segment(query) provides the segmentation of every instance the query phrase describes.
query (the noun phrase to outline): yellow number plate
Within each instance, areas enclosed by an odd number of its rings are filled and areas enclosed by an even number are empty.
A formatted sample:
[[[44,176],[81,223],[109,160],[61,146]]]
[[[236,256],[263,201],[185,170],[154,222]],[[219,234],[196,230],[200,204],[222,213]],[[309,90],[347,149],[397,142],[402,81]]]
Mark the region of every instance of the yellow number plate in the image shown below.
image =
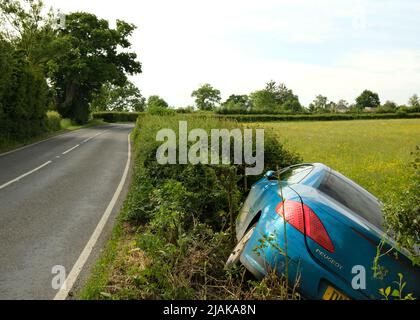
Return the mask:
[[[350,300],[350,298],[349,298],[337,290],[334,287],[330,286],[329,285],[323,296],[323,300]]]

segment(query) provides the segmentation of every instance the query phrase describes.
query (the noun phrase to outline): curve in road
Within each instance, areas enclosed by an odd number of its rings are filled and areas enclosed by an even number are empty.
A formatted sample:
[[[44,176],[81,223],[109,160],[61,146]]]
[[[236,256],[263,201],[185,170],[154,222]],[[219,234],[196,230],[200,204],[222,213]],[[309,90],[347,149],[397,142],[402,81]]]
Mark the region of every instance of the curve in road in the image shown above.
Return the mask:
[[[109,125],[83,129],[57,136],[51,139],[0,156],[0,299],[62,299],[67,297],[87,259],[93,249],[98,250],[99,245],[95,246],[99,237],[107,237],[101,231],[107,225],[107,234],[111,229],[113,220],[107,218],[117,213],[123,197],[117,191],[126,188],[125,177],[128,173],[129,155],[130,148],[127,138],[133,127],[132,125]],[[67,290],[60,291],[53,287],[55,275],[52,269],[57,266],[63,267],[66,272]],[[112,202],[118,202],[117,206],[110,206]]]

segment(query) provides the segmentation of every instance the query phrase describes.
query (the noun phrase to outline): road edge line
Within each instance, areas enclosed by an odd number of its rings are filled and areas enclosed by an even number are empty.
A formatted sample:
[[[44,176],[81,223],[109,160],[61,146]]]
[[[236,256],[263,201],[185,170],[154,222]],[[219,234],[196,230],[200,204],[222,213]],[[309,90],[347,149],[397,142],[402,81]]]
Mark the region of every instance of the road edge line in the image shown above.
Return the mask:
[[[93,249],[102,233],[103,230],[107,223],[110,216],[121,193],[127,178],[130,166],[131,156],[131,143],[130,139],[131,131],[128,137],[128,156],[125,168],[122,177],[118,186],[110,202],[103,215],[91,236],[79,257],[74,265],[65,281],[64,289],[60,289],[52,300],[66,300],[75,283],[83,268],[91,254]]]

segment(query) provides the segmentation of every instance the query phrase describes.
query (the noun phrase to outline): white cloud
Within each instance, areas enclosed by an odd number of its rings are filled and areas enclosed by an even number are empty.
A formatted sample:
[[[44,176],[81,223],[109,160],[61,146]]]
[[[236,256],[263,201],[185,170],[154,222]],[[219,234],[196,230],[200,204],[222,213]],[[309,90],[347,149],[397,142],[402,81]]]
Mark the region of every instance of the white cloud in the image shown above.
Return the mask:
[[[391,99],[403,104],[415,90],[420,90],[419,50],[402,49],[383,52],[375,50],[359,48],[343,56],[337,56],[327,62],[283,58],[280,51],[277,59],[270,59],[263,55],[252,53],[238,47],[235,40],[238,35],[266,36],[285,45],[298,44],[310,58],[312,45],[323,46],[357,33],[375,23],[370,14],[378,11],[384,14],[392,14],[395,4],[391,7],[387,1],[383,6],[374,1],[311,1],[307,0],[267,1],[234,0],[228,1],[215,0],[211,1],[138,1],[120,0],[116,2],[95,0],[88,1],[82,0],[46,0],[51,4],[65,12],[76,11],[89,11],[109,20],[121,19],[135,23],[138,27],[132,39],[133,47],[143,65],[143,73],[133,78],[145,95],[158,94],[165,98],[172,105],[180,106],[192,103],[190,94],[199,84],[208,82],[220,89],[225,97],[233,93],[246,93],[263,87],[265,82],[272,79],[284,82],[298,94],[304,104],[308,104],[316,95],[322,93],[335,100],[344,98],[351,102],[365,88],[376,90],[383,99]],[[259,48],[261,52],[271,53],[277,47],[273,46]],[[405,4],[407,15],[409,6]]]
[[[373,72],[403,74],[408,75],[406,74],[414,73],[420,74],[420,50],[410,50],[394,49],[386,52],[380,51],[375,51],[363,52],[355,54],[349,54],[342,57],[337,61],[337,65],[349,68]]]

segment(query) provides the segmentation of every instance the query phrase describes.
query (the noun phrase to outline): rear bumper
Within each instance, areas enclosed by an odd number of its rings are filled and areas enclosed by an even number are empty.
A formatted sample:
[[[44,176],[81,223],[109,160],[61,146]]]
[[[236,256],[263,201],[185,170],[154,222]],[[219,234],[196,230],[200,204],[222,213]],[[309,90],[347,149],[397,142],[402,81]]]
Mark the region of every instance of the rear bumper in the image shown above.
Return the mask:
[[[332,286],[350,298],[357,300],[364,300],[369,298],[366,295],[359,291],[352,288],[349,284],[339,277],[326,269],[315,260],[308,251],[305,242],[304,235],[288,224],[286,224],[287,244],[287,249],[288,277],[291,287],[298,281],[298,291],[305,297],[311,299],[322,299],[325,292],[329,286]],[[256,277],[260,279],[264,277],[270,270],[274,271],[278,274],[284,274],[286,269],[286,255],[284,243],[285,241],[283,219],[276,214],[270,213],[263,213],[252,236],[246,245],[240,259],[241,263]]]

